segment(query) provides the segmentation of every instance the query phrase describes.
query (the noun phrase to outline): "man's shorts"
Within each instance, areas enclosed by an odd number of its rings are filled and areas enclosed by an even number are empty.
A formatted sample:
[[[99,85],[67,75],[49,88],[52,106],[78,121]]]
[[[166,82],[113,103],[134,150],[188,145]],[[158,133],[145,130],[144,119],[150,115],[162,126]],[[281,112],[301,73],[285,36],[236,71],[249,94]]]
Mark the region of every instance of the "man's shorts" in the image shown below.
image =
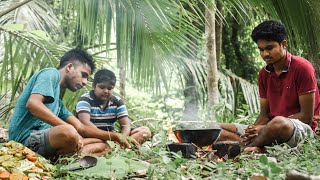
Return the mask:
[[[43,156],[44,158],[49,159],[55,158],[57,156],[57,152],[53,149],[49,143],[49,130],[51,129],[45,129],[47,130],[42,130],[36,131],[30,134],[29,139],[28,137],[26,146],[33,151]]]
[[[292,136],[289,141],[285,142],[291,147],[295,147],[307,137],[314,137],[314,133],[309,125],[306,124],[297,119],[293,119],[287,118],[288,119],[291,121],[294,127],[294,132]],[[245,129],[250,125],[238,124],[240,123],[234,123],[234,124],[237,129],[237,134],[240,136],[244,134],[245,133]]]

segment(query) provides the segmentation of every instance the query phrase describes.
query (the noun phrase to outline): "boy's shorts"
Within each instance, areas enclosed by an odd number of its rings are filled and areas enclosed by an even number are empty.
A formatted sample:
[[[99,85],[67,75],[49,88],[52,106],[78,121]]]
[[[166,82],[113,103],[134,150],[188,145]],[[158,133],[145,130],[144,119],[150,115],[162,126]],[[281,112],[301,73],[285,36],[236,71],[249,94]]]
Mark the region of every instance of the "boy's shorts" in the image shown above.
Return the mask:
[[[286,118],[289,119],[291,121],[294,127],[294,132],[292,136],[289,141],[285,142],[291,147],[295,147],[307,137],[314,137],[314,133],[309,125],[306,124],[297,119]],[[240,136],[244,134],[245,133],[245,129],[250,125],[238,124],[240,123],[234,123],[234,124],[237,129],[237,134]]]
[[[42,130],[36,131],[30,134],[29,139],[28,137],[26,146],[33,151],[41,155],[45,158],[47,159],[51,159],[57,156],[57,152],[53,149],[49,143],[49,130],[51,129],[45,129],[47,130]]]
[[[107,125],[101,126],[103,125],[99,126],[95,126],[98,128],[102,130],[107,131],[115,132],[115,130],[113,126]]]

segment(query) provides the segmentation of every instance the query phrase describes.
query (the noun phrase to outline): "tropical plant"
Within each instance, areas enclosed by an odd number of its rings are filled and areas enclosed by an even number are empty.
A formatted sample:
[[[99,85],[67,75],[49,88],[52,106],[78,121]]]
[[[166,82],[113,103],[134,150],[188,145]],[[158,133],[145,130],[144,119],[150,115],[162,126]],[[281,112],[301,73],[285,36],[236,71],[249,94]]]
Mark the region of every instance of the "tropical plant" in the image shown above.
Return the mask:
[[[153,87],[156,92],[160,92],[162,84],[168,89],[168,78],[173,70],[180,74],[189,76],[190,71],[199,84],[200,90],[206,91],[200,87],[206,88],[206,81],[202,81],[202,76],[206,74],[206,69],[197,65],[189,64],[201,64],[199,53],[195,53],[189,44],[195,44],[190,38],[202,41],[201,27],[194,25],[194,22],[203,26],[205,21],[203,8],[207,10],[209,1],[194,2],[190,1],[137,1],[133,2],[128,0],[116,1],[66,1],[51,1],[50,5],[56,8],[54,12],[58,13],[62,23],[62,28],[65,36],[58,35],[66,40],[73,36],[74,41],[65,45],[80,45],[86,48],[90,48],[94,51],[104,51],[110,54],[113,34],[112,28],[115,28],[115,38],[118,66],[124,70],[120,78],[126,77],[125,73],[130,75],[131,82],[144,88]],[[317,49],[317,27],[313,27],[319,20],[319,15],[317,10],[319,3],[315,1],[309,1],[293,3],[288,1],[273,0],[269,1],[262,1],[249,0],[240,2],[231,0],[223,2],[225,11],[234,17],[237,13],[241,14],[239,22],[254,14],[258,17],[281,19],[288,27],[292,44],[292,50],[297,53],[299,49],[315,57],[314,53]],[[47,9],[51,18],[46,18],[43,14],[35,16],[30,20],[39,19],[54,23],[50,7],[44,5],[44,1],[34,0],[18,8],[14,14],[21,11],[26,6],[30,9],[38,6],[38,11],[29,10],[26,12],[42,12],[43,9]],[[8,63],[2,63],[12,61],[13,63],[22,61],[13,61],[20,53],[6,44],[2,51],[1,62],[1,73],[9,73],[8,69],[14,68]],[[22,41],[8,41],[14,33],[8,33],[2,28],[2,42],[17,43],[23,44]],[[19,81],[26,81],[27,78],[22,80],[20,76],[11,76],[12,84],[8,83],[2,86],[12,87],[19,84]],[[2,23],[15,22],[12,10],[7,16],[2,16]],[[49,43],[40,42],[43,51],[56,48]],[[34,25],[33,27],[48,31],[51,23],[47,23],[47,25],[38,27]],[[8,7],[9,1],[1,1],[1,7]],[[295,13],[302,12],[297,20]],[[185,4],[191,6],[190,10],[185,8]],[[33,64],[35,70],[41,67]],[[30,49],[30,53],[38,51]],[[28,31],[18,34],[28,34]],[[52,36],[55,42],[57,36]],[[307,38],[311,41],[302,41]],[[22,38],[23,42],[28,38]],[[44,23],[33,23],[38,25]],[[34,58],[35,54],[29,57]],[[55,56],[60,57],[60,53]],[[20,55],[24,58],[28,56]],[[42,60],[44,65],[46,60]],[[14,3],[19,1],[10,1]],[[11,47],[17,46],[12,44]]]

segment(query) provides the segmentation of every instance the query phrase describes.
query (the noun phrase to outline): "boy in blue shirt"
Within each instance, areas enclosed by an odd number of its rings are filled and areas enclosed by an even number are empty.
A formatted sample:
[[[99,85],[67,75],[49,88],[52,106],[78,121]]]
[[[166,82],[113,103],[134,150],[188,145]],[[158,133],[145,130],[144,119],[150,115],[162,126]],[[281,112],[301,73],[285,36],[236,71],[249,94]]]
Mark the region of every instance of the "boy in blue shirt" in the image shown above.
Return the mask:
[[[112,90],[114,89],[116,83],[116,79],[115,75],[112,71],[105,69],[100,69],[95,75],[92,90],[82,95],[76,107],[77,116],[83,124],[90,126],[97,127],[100,129],[107,131],[113,131],[115,122],[118,121],[121,127],[121,133],[125,135],[131,137],[141,144],[150,138],[151,134],[150,130],[146,127],[139,127],[131,130],[130,125],[130,121],[128,117],[127,109],[123,101],[118,97],[112,94]]]

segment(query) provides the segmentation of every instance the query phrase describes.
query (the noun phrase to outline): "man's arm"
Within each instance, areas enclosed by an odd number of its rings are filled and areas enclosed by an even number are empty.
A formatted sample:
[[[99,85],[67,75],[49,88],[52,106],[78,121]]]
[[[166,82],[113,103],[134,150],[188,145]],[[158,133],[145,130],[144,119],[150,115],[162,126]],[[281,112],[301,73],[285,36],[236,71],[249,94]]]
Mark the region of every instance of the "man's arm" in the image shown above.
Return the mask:
[[[260,113],[255,123],[253,124],[256,125],[266,125],[270,120],[268,116],[269,116],[269,103],[267,99],[265,98],[260,98]]]
[[[31,94],[26,104],[26,108],[30,111],[30,113],[39,119],[53,126],[61,125],[65,125],[67,124],[66,122],[62,120],[57,116],[50,110],[44,105],[44,103],[46,99],[46,97],[40,94]]]
[[[303,122],[309,125],[311,125],[313,117],[314,112],[314,108],[315,94],[314,92],[310,93],[299,96],[300,112],[292,115],[288,117],[298,119]]]
[[[66,122],[72,125],[78,132],[82,137],[89,138],[91,137],[101,139],[106,141],[109,140],[116,140],[117,138],[117,134],[113,132],[105,131],[99,129],[95,126],[86,125],[82,123],[74,116],[71,116],[67,118]],[[83,112],[82,114],[84,114]]]
[[[30,113],[39,119],[53,126],[62,125],[67,125],[68,123],[74,126],[75,128],[82,137],[92,137],[101,139],[106,141],[109,140],[115,141],[126,147],[131,147],[130,145],[125,138],[121,138],[117,133],[109,132],[105,132],[95,127],[87,126],[89,125],[84,125],[74,116],[69,116],[66,121],[61,120],[61,119],[49,110],[43,103],[46,99],[47,98],[42,95],[38,94],[32,94],[29,98],[27,102],[26,106]],[[134,144],[138,146],[138,142],[132,141]]]
[[[98,128],[95,126],[86,125],[82,123],[74,116],[69,116],[66,121],[68,123],[72,125],[82,137],[87,138],[97,138],[106,141],[110,140],[113,141],[117,142],[124,146],[128,148],[131,148],[131,145],[130,145],[125,137],[123,137],[118,133],[107,131],[102,130]],[[139,143],[134,140],[131,140],[132,143],[137,147],[139,147]]]
[[[111,140],[118,141],[119,137],[116,133],[105,133],[101,130],[97,128],[93,127],[87,125],[83,125],[75,116],[71,116],[67,118],[66,122],[62,120],[48,109],[44,104],[45,98],[43,95],[37,94],[32,94],[28,100],[27,104],[26,105],[27,109],[36,117],[49,124],[53,126],[62,125],[67,125],[68,123],[74,126],[82,137],[93,137],[105,140]],[[100,131],[101,132],[97,132],[97,129]]]
[[[131,131],[130,123],[131,123],[129,118],[127,117],[129,116],[124,116],[126,117],[122,117],[118,120],[120,124],[121,129],[121,133],[127,136],[129,136]]]

